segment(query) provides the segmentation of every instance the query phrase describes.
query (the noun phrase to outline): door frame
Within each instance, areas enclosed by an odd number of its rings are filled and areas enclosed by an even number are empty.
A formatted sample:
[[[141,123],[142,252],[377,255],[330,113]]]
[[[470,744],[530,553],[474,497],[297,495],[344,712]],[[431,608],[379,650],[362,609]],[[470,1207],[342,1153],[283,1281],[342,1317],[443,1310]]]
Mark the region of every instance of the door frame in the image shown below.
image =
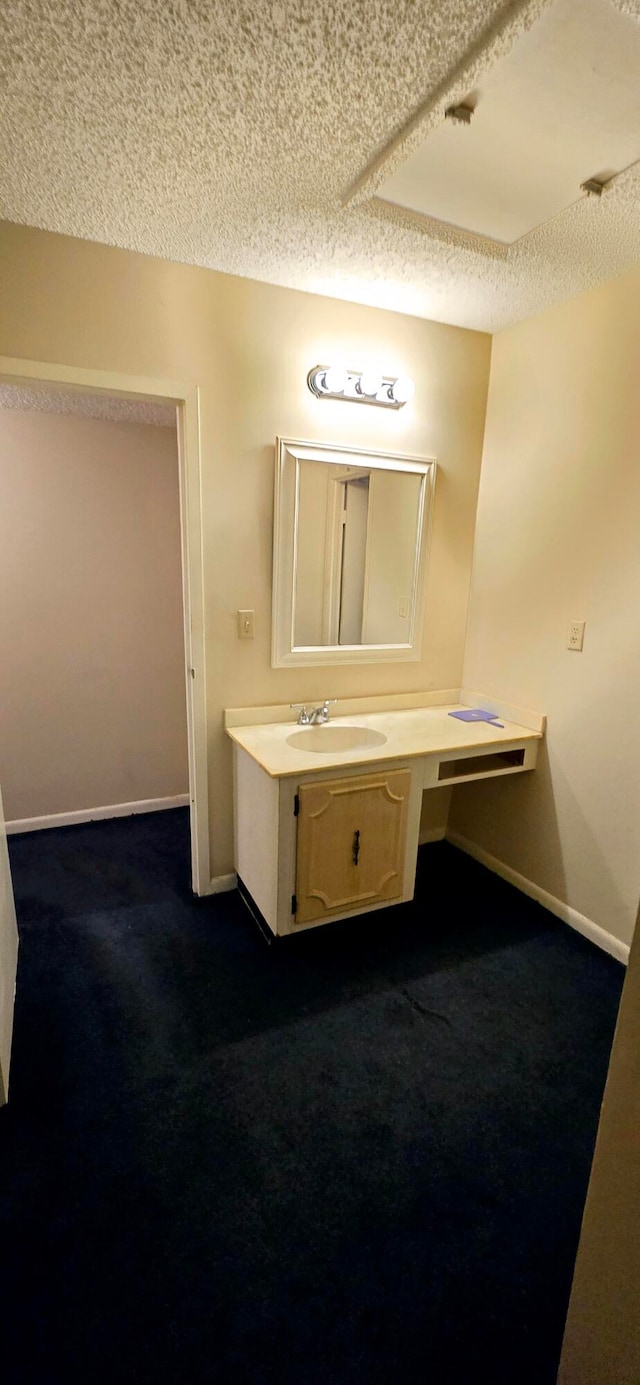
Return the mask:
[[[211,890],[205,660],[203,547],[201,493],[201,451],[199,390],[197,385],[174,381],[0,356],[0,382],[20,386],[51,386],[74,393],[79,389],[87,393],[144,402],[173,404],[176,408],[178,450],[186,700],[188,745],[192,884],[195,895],[207,895]]]

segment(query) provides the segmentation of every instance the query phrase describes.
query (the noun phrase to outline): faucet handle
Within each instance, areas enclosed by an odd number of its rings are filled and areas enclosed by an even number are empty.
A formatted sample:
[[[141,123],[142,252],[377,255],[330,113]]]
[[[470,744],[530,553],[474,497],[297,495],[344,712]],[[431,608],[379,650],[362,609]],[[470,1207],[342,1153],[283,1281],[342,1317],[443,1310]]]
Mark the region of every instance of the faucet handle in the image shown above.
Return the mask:
[[[291,710],[299,710],[299,715],[296,722],[300,725],[308,725],[310,722],[310,717],[306,710],[305,704],[289,704]]]
[[[322,721],[326,723],[329,719],[329,706],[335,704],[339,699],[325,699],[321,707],[316,708],[316,715],[320,717]]]

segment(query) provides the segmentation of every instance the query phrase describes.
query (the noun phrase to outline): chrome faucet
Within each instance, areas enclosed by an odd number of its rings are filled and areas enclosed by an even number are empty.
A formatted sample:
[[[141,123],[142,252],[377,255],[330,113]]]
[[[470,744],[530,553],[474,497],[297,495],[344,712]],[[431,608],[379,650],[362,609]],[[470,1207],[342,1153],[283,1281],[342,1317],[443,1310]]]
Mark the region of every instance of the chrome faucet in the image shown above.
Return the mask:
[[[329,706],[337,701],[337,699],[326,699],[323,704],[314,708],[310,715],[309,720],[310,724],[326,724],[329,720]]]
[[[297,720],[297,724],[303,726],[318,724],[325,724],[329,722],[329,706],[336,702],[338,699],[326,699],[324,703],[312,709],[311,713],[308,713],[304,704],[290,704],[291,710],[299,710],[299,714]]]

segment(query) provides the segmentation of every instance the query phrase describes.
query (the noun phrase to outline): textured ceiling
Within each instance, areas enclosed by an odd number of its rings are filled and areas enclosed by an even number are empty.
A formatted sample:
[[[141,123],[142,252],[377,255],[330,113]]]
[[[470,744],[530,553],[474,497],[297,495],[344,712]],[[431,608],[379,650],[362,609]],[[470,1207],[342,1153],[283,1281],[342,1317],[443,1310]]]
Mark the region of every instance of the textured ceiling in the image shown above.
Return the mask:
[[[488,330],[526,316],[623,270],[640,258],[640,175],[637,168],[616,181],[601,198],[584,199],[508,250],[395,208],[375,197],[376,187],[414,147],[452,99],[460,99],[545,9],[545,0],[525,0],[509,5],[484,0],[210,0],[5,0],[0,9],[0,215],[10,220],[277,283]],[[616,0],[618,8],[640,21],[640,0]]]
[[[109,397],[101,394],[89,395],[76,394],[70,391],[45,390],[0,384],[0,409],[10,409],[31,412],[65,414],[116,422],[135,423],[167,427],[176,427],[176,410],[171,406]]]

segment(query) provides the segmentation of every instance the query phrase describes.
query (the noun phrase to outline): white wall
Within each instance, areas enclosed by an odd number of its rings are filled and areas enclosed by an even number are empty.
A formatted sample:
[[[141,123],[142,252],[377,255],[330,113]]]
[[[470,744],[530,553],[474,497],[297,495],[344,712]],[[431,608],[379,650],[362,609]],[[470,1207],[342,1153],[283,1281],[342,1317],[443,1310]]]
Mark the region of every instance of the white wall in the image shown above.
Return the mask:
[[[183,794],[188,790],[177,446],[176,429],[95,420],[67,415],[0,410],[0,709],[1,713],[0,774],[7,822]]]
[[[548,714],[548,734],[536,774],[455,789],[449,826],[627,944],[632,937],[640,893],[640,300],[640,271],[635,272],[499,334],[494,340],[463,685]],[[567,651],[567,626],[573,620],[587,620],[583,654]]]

